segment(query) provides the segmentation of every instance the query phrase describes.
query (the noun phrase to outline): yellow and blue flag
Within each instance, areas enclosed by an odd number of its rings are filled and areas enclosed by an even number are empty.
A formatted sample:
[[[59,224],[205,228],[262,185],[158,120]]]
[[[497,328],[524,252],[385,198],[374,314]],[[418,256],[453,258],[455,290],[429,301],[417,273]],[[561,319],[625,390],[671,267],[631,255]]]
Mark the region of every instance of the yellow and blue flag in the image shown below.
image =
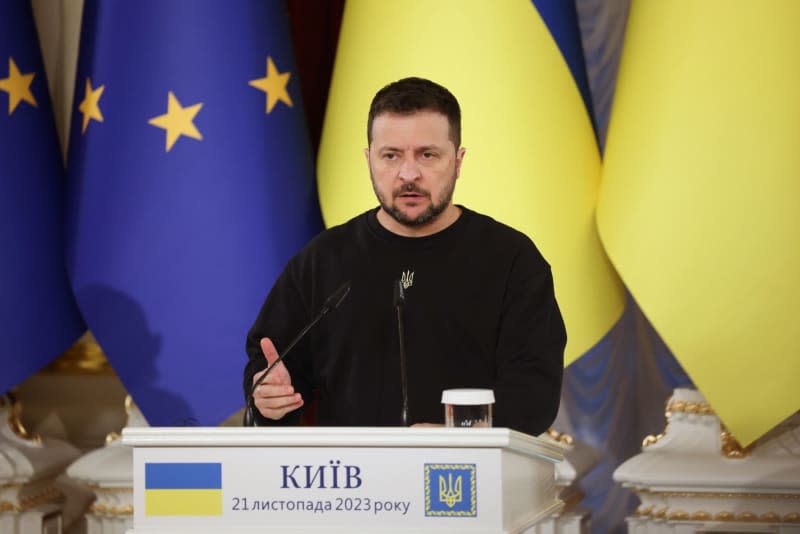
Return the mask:
[[[222,515],[222,468],[220,463],[145,463],[145,516],[209,516]]]
[[[799,1],[777,0],[767,3],[740,0],[675,0],[668,2],[634,2],[631,7],[609,130],[602,185],[598,206],[598,227],[609,255],[639,305],[706,399],[741,443],[750,443],[800,408],[800,328],[800,179],[800,64]]]
[[[0,359],[0,394],[23,380],[53,359],[75,341],[85,329],[74,301],[67,277],[64,255],[63,219],[64,213],[64,171],[30,2],[0,2],[0,249],[2,253],[0,269],[0,322],[3,326],[3,338]]]
[[[242,406],[241,380],[244,363],[244,337],[262,301],[287,260],[321,229],[313,166],[284,3],[253,0],[230,2],[198,2],[191,0],[113,2],[87,1],[84,8],[68,166],[68,264],[75,295],[87,322],[118,375],[151,425],[217,424]]]
[[[426,77],[445,86],[457,96],[462,108],[462,133],[466,156],[453,200],[491,216],[530,235],[553,268],[556,294],[568,329],[565,363],[570,363],[594,346],[618,320],[624,307],[623,289],[601,246],[595,226],[594,212],[600,175],[600,154],[591,118],[589,94],[574,3],[570,1],[514,0],[487,2],[482,0],[396,1],[351,0],[346,2],[318,160],[318,185],[325,224],[334,225],[376,205],[363,152],[367,142],[364,127],[371,97],[387,83],[409,76]]]

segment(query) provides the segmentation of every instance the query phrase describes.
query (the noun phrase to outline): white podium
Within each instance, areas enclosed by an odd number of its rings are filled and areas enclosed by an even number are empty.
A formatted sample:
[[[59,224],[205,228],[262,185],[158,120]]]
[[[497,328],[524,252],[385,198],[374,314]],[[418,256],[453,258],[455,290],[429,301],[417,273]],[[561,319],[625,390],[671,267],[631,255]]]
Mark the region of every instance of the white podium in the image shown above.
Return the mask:
[[[133,527],[129,534],[237,532],[356,532],[413,532],[520,533],[564,506],[557,496],[554,465],[563,459],[563,449],[553,443],[504,428],[477,429],[425,428],[126,428],[123,433],[123,443],[134,447]]]

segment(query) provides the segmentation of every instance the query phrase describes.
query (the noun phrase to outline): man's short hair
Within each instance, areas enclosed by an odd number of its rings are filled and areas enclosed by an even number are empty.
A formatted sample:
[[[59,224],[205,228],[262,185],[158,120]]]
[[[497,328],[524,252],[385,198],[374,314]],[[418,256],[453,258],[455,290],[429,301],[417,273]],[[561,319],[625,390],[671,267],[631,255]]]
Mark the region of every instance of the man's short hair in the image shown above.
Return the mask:
[[[426,79],[415,77],[409,77],[391,83],[385,86],[377,92],[372,101],[369,112],[367,127],[368,145],[372,140],[372,126],[375,118],[384,113],[391,113],[405,115],[409,115],[419,111],[432,111],[440,113],[447,117],[449,125],[449,137],[457,150],[460,146],[461,140],[461,116],[460,107],[457,100],[449,90],[438,84]]]

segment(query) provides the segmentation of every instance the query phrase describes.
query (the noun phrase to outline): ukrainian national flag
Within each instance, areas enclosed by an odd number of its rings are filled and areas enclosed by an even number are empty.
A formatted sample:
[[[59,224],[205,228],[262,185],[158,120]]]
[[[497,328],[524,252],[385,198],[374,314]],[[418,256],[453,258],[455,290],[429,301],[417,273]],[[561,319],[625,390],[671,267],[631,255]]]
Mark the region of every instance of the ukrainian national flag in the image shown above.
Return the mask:
[[[321,229],[310,151],[284,3],[253,0],[218,2],[187,0],[87,1],[84,8],[69,158],[69,268],[74,291],[89,326],[122,381],[151,425],[216,424],[240,409],[245,335],[263,300],[287,260]]]
[[[0,4],[0,252],[0,322],[3,333],[0,354],[0,394],[13,387],[53,359],[73,343],[85,330],[69,286],[64,257],[63,216],[64,171],[30,2],[5,1]]]
[[[595,226],[594,211],[600,174],[600,155],[588,105],[588,87],[573,2],[506,0],[491,3],[482,0],[392,1],[349,0],[345,8],[318,161],[318,185],[325,224],[334,225],[376,205],[363,152],[367,142],[364,127],[372,96],[387,83],[409,76],[426,77],[452,90],[462,106],[463,142],[467,152],[453,201],[487,214],[530,235],[552,266],[557,297],[568,329],[567,364],[591,348],[619,318],[625,303],[622,288],[600,245]]]
[[[753,2],[746,0],[669,1],[632,3],[610,123],[597,222],[607,251],[637,302],[707,400],[740,442],[748,444],[800,408],[800,327],[800,97],[800,31],[800,1]]]
[[[220,463],[145,463],[145,516],[209,516],[222,515],[222,468]]]

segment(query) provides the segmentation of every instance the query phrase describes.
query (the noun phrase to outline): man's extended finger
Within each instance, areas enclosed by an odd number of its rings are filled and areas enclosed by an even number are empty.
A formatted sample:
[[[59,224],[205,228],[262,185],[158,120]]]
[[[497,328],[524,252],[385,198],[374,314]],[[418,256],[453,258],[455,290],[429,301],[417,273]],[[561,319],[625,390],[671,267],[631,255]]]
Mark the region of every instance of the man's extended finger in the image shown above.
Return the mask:
[[[275,367],[270,373],[265,381],[266,382],[279,383],[291,383],[291,378],[288,371],[281,361]],[[261,345],[262,351],[270,367],[278,358],[278,354],[272,342],[269,338],[266,337],[261,339]]]
[[[278,353],[275,347],[270,338],[265,337],[260,340],[260,344],[262,352],[266,359],[267,359],[268,365],[272,365],[278,358]]]

